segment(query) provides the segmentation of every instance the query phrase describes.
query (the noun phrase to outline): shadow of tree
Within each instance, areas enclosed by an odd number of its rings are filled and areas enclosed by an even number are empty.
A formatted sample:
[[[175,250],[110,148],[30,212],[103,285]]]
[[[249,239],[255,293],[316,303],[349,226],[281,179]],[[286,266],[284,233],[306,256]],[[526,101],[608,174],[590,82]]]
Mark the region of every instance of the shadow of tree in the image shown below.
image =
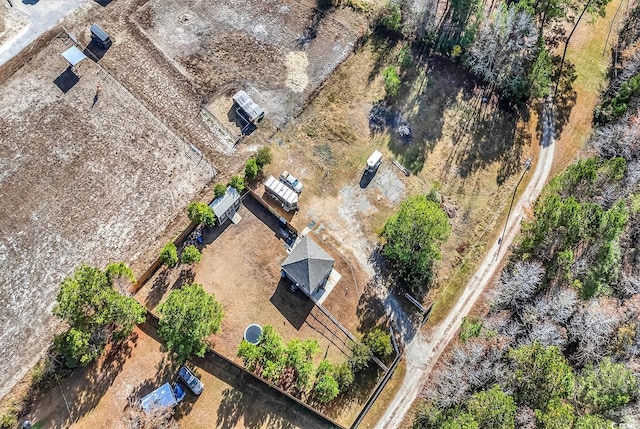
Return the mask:
[[[145,300],[145,306],[148,308],[154,308],[157,306],[169,287],[169,275],[170,269],[165,266],[160,273],[153,282],[150,291]]]
[[[557,92],[554,98],[555,138],[559,138],[565,125],[569,122],[569,117],[572,110],[576,103],[577,97],[577,91],[572,87],[577,78],[576,66],[566,60],[560,79]],[[541,129],[537,131],[541,134]]]

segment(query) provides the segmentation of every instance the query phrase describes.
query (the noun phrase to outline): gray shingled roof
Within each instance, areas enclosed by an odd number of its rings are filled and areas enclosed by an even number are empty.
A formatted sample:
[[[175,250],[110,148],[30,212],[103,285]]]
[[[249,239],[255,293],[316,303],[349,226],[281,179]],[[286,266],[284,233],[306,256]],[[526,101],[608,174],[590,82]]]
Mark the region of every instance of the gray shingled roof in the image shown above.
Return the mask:
[[[315,288],[324,278],[333,267],[334,259],[330,256],[317,244],[306,235],[294,248],[282,265],[282,270],[293,280],[297,283],[299,288],[309,295],[312,293],[311,287]]]
[[[228,186],[225,194],[214,199],[209,206],[211,207],[213,211],[217,218],[221,218],[228,209],[233,206],[238,199],[240,199],[240,194],[234,187]]]

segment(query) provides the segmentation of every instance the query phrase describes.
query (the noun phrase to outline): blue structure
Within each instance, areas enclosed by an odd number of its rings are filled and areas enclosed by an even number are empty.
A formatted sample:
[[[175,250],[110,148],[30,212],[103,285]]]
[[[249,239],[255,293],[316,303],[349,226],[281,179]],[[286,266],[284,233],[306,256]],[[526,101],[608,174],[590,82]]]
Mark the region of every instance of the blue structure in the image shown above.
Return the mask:
[[[179,401],[183,399],[185,395],[183,389],[178,385],[176,385],[175,392],[174,391],[169,383],[165,383],[157,389],[153,391],[141,399],[141,406],[143,410],[150,411],[156,408],[160,408],[173,407],[177,405]]]

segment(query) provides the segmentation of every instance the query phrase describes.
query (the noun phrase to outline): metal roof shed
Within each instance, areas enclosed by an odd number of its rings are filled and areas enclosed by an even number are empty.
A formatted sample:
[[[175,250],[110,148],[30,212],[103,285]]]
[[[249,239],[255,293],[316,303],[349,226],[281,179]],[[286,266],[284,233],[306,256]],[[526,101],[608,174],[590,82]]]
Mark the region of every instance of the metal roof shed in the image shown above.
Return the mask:
[[[300,288],[304,292],[309,296],[313,295],[318,289],[324,286],[333,268],[334,259],[308,236],[304,236],[296,245],[281,266],[282,272]]]
[[[214,199],[210,205],[220,225],[222,225],[228,219],[232,218],[239,207],[241,202],[241,195],[235,188],[228,186],[225,194]]]
[[[83,60],[87,58],[85,54],[81,51],[76,46],[72,46],[72,47],[63,52],[62,55],[67,61],[71,66],[75,66]]]
[[[248,118],[251,122],[259,121],[263,118],[265,113],[263,109],[252,100],[249,96],[244,90],[240,90],[232,97],[233,101],[247,114]]]

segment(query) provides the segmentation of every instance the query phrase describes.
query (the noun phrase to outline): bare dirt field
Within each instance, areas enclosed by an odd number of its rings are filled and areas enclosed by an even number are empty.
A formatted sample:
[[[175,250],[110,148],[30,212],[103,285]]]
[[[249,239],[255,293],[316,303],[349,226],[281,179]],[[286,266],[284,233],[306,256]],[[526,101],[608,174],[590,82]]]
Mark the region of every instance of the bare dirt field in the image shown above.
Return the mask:
[[[109,353],[97,363],[86,368],[78,370],[38,400],[26,417],[43,428],[62,428],[123,429],[128,427],[127,421],[129,402],[145,395],[166,382],[176,381],[177,366],[162,348],[153,328],[147,323],[137,328],[128,344],[121,350]],[[188,392],[185,399],[176,409],[176,417],[181,427],[186,429],[215,428],[227,429],[238,428],[277,428],[296,429],[321,428],[325,426],[314,415],[280,395],[274,395],[266,386],[211,354],[202,359],[197,359],[195,372],[205,385],[205,389],[199,397]],[[71,409],[65,406],[65,399]],[[91,390],[85,388],[90,384]]]
[[[224,1],[202,2],[198,1],[172,2],[149,0],[136,14],[135,19],[157,48],[192,82],[199,93],[208,101],[216,96],[228,96],[239,89],[245,89],[267,112],[267,117],[277,126],[281,126],[300,108],[307,98],[349,54],[357,37],[355,31],[331,14],[325,14],[310,6],[294,0],[280,1],[247,0],[231,3]]]
[[[206,161],[194,158],[190,148],[152,115],[116,81],[88,59],[80,63],[73,74],[60,54],[70,44],[67,38],[58,38],[0,88],[0,263],[0,308],[0,373],[7,375],[0,382],[0,398],[26,372],[46,347],[58,323],[51,313],[59,282],[79,264],[86,263],[102,266],[111,260],[133,260],[156,240],[168,223],[213,176],[214,170]],[[101,88],[99,97],[95,99],[98,84]]]

